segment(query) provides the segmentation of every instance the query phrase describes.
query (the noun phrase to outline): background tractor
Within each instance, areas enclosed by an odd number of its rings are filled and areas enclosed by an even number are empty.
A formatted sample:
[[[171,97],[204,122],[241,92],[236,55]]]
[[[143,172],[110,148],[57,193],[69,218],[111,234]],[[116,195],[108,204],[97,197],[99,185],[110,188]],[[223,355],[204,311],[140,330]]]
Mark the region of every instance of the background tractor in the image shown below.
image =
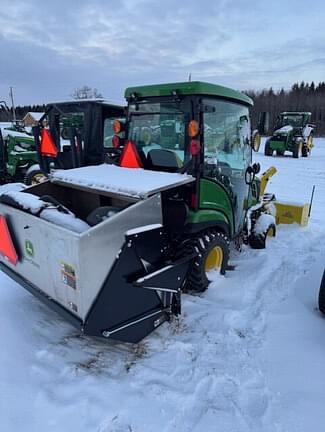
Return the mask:
[[[38,154],[33,136],[17,126],[11,126],[0,129],[0,184],[11,182],[23,182],[28,185],[37,183],[44,178],[44,174],[38,164]]]
[[[114,135],[112,126],[115,119],[123,119],[125,116],[124,111],[124,107],[112,104],[102,99],[93,99],[91,100],[84,100],[61,102],[48,104],[44,116],[40,119],[39,126],[33,128],[33,132],[39,153],[40,163],[43,170],[49,174],[51,168],[59,168],[66,169],[99,164],[103,162],[107,156],[114,156],[114,143],[111,142]],[[49,145],[42,145],[42,138],[45,133]],[[123,133],[120,133],[119,139],[123,139]]]
[[[287,151],[291,152],[294,158],[299,158],[299,156],[306,157],[310,154],[313,144],[314,125],[310,123],[311,117],[311,112],[283,112],[278,116],[275,128],[272,136],[265,142],[265,155],[272,156],[275,150],[277,155],[283,156],[286,150]]]

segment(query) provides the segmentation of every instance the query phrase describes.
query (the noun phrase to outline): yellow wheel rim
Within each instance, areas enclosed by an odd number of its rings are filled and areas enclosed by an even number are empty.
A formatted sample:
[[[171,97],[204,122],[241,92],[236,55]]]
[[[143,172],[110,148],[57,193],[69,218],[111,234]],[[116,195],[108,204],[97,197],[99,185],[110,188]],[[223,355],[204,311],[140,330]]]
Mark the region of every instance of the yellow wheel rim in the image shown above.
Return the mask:
[[[223,251],[221,247],[219,246],[215,246],[209,253],[206,259],[205,264],[205,271],[207,272],[212,270],[216,270],[221,268],[223,261]]]
[[[41,183],[46,179],[44,174],[40,173],[39,174],[35,174],[32,178],[31,180],[31,184],[34,185]]]

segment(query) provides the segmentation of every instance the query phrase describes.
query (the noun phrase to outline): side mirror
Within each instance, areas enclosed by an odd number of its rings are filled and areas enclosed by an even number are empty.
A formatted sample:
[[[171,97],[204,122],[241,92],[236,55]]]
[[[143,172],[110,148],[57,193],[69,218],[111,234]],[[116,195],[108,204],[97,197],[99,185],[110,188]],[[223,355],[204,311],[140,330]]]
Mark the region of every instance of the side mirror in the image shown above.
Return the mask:
[[[261,136],[258,130],[256,129],[252,132],[251,141],[251,145],[252,149],[256,152],[258,152],[260,147],[261,141]]]
[[[270,125],[270,113],[268,112],[261,112],[259,115],[257,129],[260,135],[267,135],[269,131]]]

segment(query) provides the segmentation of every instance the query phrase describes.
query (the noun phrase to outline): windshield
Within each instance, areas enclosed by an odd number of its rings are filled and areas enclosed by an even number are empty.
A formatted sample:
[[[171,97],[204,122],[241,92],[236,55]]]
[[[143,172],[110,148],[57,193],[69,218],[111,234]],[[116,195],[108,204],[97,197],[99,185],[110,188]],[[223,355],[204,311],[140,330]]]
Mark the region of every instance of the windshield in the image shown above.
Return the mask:
[[[281,117],[282,121],[281,122],[281,126],[284,126],[289,125],[293,127],[302,127],[303,125],[303,115],[282,115]]]
[[[149,161],[152,161],[155,166],[177,169],[183,165],[185,160],[185,126],[186,118],[185,114],[176,102],[161,102],[157,103],[143,103],[130,106],[130,116],[128,136],[130,140],[134,141],[140,154],[142,151]]]

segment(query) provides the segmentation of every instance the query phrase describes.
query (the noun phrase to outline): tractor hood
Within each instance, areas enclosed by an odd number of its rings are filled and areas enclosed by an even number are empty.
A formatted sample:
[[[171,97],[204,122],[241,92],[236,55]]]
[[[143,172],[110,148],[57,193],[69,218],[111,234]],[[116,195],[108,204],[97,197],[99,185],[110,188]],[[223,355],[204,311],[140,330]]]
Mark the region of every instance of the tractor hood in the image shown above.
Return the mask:
[[[53,183],[72,186],[77,189],[89,189],[105,194],[130,197],[135,200],[144,199],[158,192],[190,183],[196,180],[192,176],[183,174],[152,171],[139,168],[125,168],[107,164],[92,166],[67,170],[56,170],[52,171],[50,181]]]
[[[287,126],[284,126],[274,131],[274,135],[287,135],[291,132],[293,131],[293,127],[289,125],[285,125]]]

